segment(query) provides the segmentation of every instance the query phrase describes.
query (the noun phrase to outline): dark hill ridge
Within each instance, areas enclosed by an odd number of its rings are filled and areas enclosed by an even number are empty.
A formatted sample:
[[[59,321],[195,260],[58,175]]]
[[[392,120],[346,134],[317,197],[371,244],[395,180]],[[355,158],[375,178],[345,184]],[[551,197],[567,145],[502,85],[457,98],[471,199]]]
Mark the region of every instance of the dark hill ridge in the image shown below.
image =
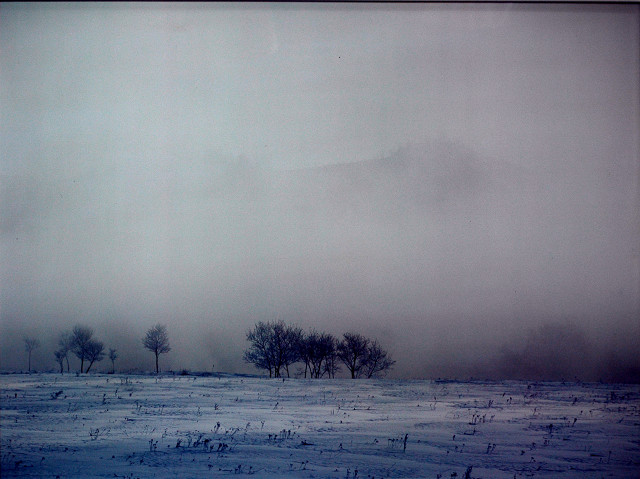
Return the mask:
[[[430,199],[444,201],[464,191],[470,192],[479,188],[486,175],[478,158],[470,151],[445,144],[430,147],[421,145],[401,149],[385,158],[334,164],[313,168],[287,171],[284,177],[285,184],[304,189],[313,184],[316,189],[325,189],[331,193],[350,192],[355,195],[362,194],[375,198],[387,199],[391,197],[417,200]]]
[[[270,173],[267,180],[269,193],[265,199],[275,201],[271,204],[275,210],[285,211],[303,226],[306,222],[321,219],[327,221],[386,224],[421,221],[428,217],[439,216],[443,214],[482,214],[476,209],[483,203],[477,199],[493,187],[503,173],[492,171],[493,166],[479,159],[473,152],[447,144],[432,146],[419,145],[401,149],[386,158],[328,165],[319,167]]]
[[[500,248],[508,254],[515,254],[514,245],[531,233],[532,226],[544,221],[551,216],[562,209],[555,202],[560,184],[540,185],[531,171],[505,161],[484,160],[467,148],[443,142],[432,144],[418,144],[400,149],[383,159],[350,162],[295,170],[276,171],[238,164],[199,180],[205,191],[201,199],[203,205],[213,204],[224,217],[235,217],[225,231],[225,236],[240,234],[251,239],[253,247],[267,255],[277,253],[298,255],[354,254],[368,249],[385,254],[394,249],[403,256],[423,255],[426,247],[434,255],[445,258],[453,254],[458,258],[475,254],[482,257],[499,255]]]

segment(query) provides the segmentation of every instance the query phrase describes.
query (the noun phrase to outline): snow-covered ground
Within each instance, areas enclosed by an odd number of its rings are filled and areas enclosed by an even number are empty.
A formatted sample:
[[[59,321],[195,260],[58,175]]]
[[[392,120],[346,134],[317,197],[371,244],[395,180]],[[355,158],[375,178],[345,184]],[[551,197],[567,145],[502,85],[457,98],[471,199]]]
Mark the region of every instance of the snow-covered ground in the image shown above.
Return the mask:
[[[1,477],[9,477],[152,477],[191,478],[247,475],[258,477],[333,478],[477,478],[640,477],[640,386],[634,385],[578,384],[511,382],[437,382],[431,381],[270,379],[235,376],[186,376],[9,374],[1,375]]]

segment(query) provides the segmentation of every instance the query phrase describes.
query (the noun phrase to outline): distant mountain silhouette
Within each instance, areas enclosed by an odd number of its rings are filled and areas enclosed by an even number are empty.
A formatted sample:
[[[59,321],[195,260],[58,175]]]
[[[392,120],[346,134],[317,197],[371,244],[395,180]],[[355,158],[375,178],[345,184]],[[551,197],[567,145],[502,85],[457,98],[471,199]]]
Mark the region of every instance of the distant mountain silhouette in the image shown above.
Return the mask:
[[[451,144],[443,143],[434,145],[416,145],[401,149],[383,159],[360,161],[328,165],[319,167],[279,172],[271,185],[272,190],[283,202],[290,203],[293,208],[312,209],[316,207],[323,209],[327,214],[349,214],[371,216],[419,213],[436,208],[446,208],[450,205],[468,202],[487,186],[491,173],[473,152]]]

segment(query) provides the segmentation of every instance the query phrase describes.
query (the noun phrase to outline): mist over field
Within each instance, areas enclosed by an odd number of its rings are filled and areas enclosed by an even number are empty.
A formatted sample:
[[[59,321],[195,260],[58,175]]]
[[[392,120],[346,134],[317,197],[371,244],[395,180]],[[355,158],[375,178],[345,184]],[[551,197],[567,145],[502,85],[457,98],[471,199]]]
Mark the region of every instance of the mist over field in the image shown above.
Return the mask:
[[[353,330],[378,339],[397,362],[389,377],[414,378],[458,377],[640,381],[637,341],[640,336],[640,268],[639,9],[638,5],[577,6],[293,5],[1,5],[0,10],[0,106],[0,370],[26,370],[23,336],[37,336],[43,345],[32,353],[35,370],[55,369],[54,352],[59,333],[81,323],[94,327],[96,338],[119,351],[116,369],[153,369],[153,356],[140,345],[146,329],[159,322],[167,325],[172,351],[161,358],[162,369],[256,372],[242,361],[246,332],[258,321],[280,320],[337,334]],[[97,370],[111,369],[108,359],[95,366]]]

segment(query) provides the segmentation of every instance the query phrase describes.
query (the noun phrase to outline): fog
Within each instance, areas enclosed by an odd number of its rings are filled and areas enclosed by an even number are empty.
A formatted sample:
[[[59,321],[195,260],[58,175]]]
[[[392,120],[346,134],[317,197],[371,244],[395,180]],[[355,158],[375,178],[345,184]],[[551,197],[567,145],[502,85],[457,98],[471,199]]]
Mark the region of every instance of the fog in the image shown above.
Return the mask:
[[[389,377],[466,377],[640,381],[637,341],[640,336],[640,159],[639,6],[473,5],[39,5],[3,4],[0,8],[0,156],[0,370],[26,370],[25,335],[41,338],[31,362],[37,370],[53,369],[57,335],[79,323],[93,326],[97,338],[118,351],[117,369],[153,370],[153,355],[142,348],[141,339],[150,325],[166,323],[173,351],[161,357],[161,369],[257,372],[242,361],[246,332],[255,322],[278,319],[334,333],[357,331],[378,339],[397,362]],[[108,359],[91,369],[109,370]]]

